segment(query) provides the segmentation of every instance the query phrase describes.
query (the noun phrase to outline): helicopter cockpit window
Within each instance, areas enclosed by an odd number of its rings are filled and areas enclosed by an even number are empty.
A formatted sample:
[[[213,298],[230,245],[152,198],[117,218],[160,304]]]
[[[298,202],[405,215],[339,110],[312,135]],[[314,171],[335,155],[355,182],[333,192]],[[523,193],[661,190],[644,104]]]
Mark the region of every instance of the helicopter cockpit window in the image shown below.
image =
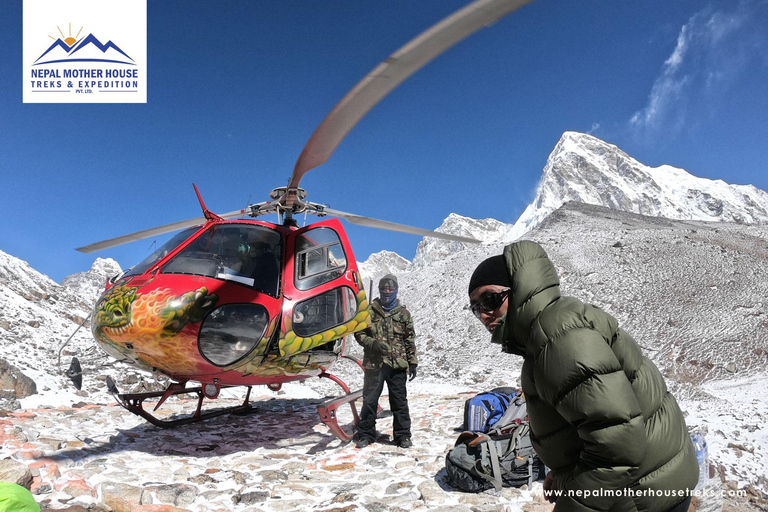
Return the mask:
[[[357,304],[353,290],[345,286],[333,289],[301,302],[294,307],[293,316],[293,328],[297,335],[307,337],[320,333],[347,322],[355,317],[357,313]]]
[[[184,230],[178,233],[157,249],[149,256],[126,272],[123,277],[141,275],[186,240],[200,228],[200,226],[196,226]]]
[[[278,296],[282,248],[281,242],[282,238],[279,232],[259,225],[239,224],[217,224],[199,236],[183,250],[162,267],[162,274],[183,274],[200,275],[239,283],[256,289],[274,296]]]
[[[343,275],[347,265],[347,260],[338,235],[335,231],[329,228],[316,228],[301,235],[297,238],[295,250],[296,288],[300,290],[307,290],[334,280]]]
[[[225,366],[234,363],[252,352],[264,335],[269,321],[269,316],[265,307],[259,304],[228,304],[214,310],[204,321],[201,328],[199,338],[199,346],[201,354],[211,363],[218,366]]]

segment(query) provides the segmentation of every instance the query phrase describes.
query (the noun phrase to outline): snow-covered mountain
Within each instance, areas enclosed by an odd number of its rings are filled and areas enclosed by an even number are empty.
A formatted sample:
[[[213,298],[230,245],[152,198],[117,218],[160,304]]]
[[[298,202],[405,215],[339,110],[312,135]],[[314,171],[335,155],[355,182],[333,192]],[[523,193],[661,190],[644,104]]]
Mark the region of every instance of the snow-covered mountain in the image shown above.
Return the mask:
[[[685,170],[668,165],[653,167],[642,164],[617,147],[590,135],[570,131],[564,133],[547,160],[534,199],[512,226],[493,219],[477,220],[451,214],[436,231],[477,238],[485,244],[508,243],[517,239],[540,224],[549,214],[568,202],[579,202],[648,216],[672,219],[748,223],[768,222],[768,193],[751,185],[731,185],[723,181],[696,177]],[[414,268],[430,265],[471,245],[462,243],[425,237],[419,244],[413,263]],[[363,264],[372,275],[383,275],[383,271],[374,270],[378,260],[378,255],[373,255]]]
[[[412,267],[399,275],[402,301],[413,311],[425,350],[424,358],[435,372],[474,382],[500,383],[505,378],[493,368],[514,367],[520,362],[474,342],[488,336],[468,312],[466,285],[478,261],[502,251],[504,245],[523,236],[543,243],[560,270],[564,288],[610,311],[636,330],[643,346],[655,351],[658,364],[674,374],[683,360],[687,378],[724,377],[733,371],[750,371],[768,366],[762,344],[768,342],[764,319],[764,291],[755,292],[753,274],[765,268],[768,209],[768,193],[756,188],[695,177],[683,170],[667,165],[651,169],[614,146],[589,135],[566,131],[547,160],[535,200],[513,226],[492,219],[474,220],[451,214],[438,230],[481,239],[480,246],[427,238],[420,243]],[[363,264],[370,275],[381,276],[387,269],[376,269],[376,254]],[[647,329],[648,315],[655,321],[652,329]]]
[[[373,254],[364,262],[358,264],[359,269],[363,279],[366,284],[366,291],[369,287],[368,282],[372,279],[377,280],[387,273],[398,274],[409,271],[412,267],[412,263],[395,252],[389,251],[382,251]]]
[[[104,290],[107,279],[120,274],[122,270],[118,262],[110,258],[97,258],[89,271],[77,273],[68,276],[63,279],[61,285],[71,290],[79,295],[95,301]]]
[[[24,374],[37,381],[50,382],[53,374],[63,389],[71,385],[62,372],[68,368],[71,356],[77,355],[95,366],[108,362],[102,351],[95,346],[89,329],[85,323],[108,277],[120,272],[120,266],[112,259],[97,259],[89,271],[67,276],[60,285],[32,268],[27,263],[0,250],[0,338],[3,348],[2,358],[19,368]]]
[[[559,271],[563,292],[600,306],[618,318],[663,370],[686,377],[682,380],[700,382],[708,378],[723,378],[734,372],[749,372],[768,369],[768,330],[766,326],[768,282],[768,225],[668,220],[578,203],[567,203],[524,237],[542,243]],[[502,253],[504,242],[466,248],[427,267],[416,267],[400,276],[401,298],[413,313],[424,351],[422,357],[437,378],[443,370],[466,382],[488,382],[499,385],[517,377],[519,358],[498,353],[498,348],[489,346],[489,336],[468,310],[467,284],[476,265],[490,255]]]
[[[506,235],[505,240],[512,241],[536,226],[550,213],[569,201],[581,202],[644,215],[671,219],[752,223],[768,221],[768,193],[750,185],[730,185],[721,180],[711,180],[694,176],[684,170],[667,165],[653,168],[642,164],[615,146],[590,135],[574,132],[565,132],[548,158],[533,202],[527,207],[513,227]]]
[[[443,222],[437,231],[454,235],[474,238],[485,243],[494,243],[504,238],[511,226],[491,218],[478,220],[465,217],[452,213]],[[456,241],[451,241],[434,238],[424,238],[418,245],[413,263],[414,267],[424,267],[436,262],[471,245]]]

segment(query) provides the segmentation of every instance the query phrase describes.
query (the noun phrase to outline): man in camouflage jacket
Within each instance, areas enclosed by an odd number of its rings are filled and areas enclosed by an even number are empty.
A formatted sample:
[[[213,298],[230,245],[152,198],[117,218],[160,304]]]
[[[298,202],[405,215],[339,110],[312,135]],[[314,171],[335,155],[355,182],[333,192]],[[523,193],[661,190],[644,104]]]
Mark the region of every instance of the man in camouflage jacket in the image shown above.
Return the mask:
[[[393,436],[395,443],[402,448],[411,448],[411,423],[407,399],[406,382],[409,374],[412,381],[416,376],[418,362],[416,354],[415,337],[412,318],[408,310],[397,299],[398,285],[396,276],[388,274],[379,281],[380,298],[374,299],[370,306],[372,318],[371,325],[366,329],[355,334],[356,341],[364,348],[364,358],[363,362],[365,370],[363,392],[363,403],[355,446],[362,448],[374,441],[376,437],[375,425],[379,400],[385,383],[388,389],[390,406],[393,416]]]

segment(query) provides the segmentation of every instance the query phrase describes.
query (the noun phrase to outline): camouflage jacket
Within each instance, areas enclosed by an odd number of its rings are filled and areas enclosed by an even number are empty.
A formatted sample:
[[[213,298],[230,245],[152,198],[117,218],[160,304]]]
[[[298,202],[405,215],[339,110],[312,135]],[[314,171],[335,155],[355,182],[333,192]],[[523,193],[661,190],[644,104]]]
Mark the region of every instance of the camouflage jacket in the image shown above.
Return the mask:
[[[355,339],[364,349],[364,358],[363,363],[366,370],[377,370],[384,364],[396,369],[402,369],[407,370],[409,366],[418,364],[416,353],[415,336],[412,318],[409,311],[398,301],[397,305],[388,312],[384,311],[378,298],[372,302],[370,307],[372,320],[369,327],[355,334]]]

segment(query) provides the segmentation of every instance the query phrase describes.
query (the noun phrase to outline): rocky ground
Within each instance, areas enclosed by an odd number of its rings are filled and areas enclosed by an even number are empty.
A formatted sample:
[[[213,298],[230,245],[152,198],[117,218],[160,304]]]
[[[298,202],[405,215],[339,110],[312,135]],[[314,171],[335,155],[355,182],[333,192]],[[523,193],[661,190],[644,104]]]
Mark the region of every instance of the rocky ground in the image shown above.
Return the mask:
[[[28,468],[31,479],[29,486],[44,510],[183,511],[217,512],[232,511],[348,510],[374,511],[421,510],[531,510],[542,507],[540,482],[531,489],[512,489],[475,495],[452,491],[444,482],[444,455],[456,439],[463,401],[469,395],[455,394],[442,395],[420,394],[411,396],[415,448],[404,450],[392,445],[386,432],[391,432],[391,416],[385,411],[378,425],[382,435],[379,442],[360,450],[335,438],[317,419],[316,407],[320,398],[291,398],[289,394],[256,397],[254,413],[243,416],[229,415],[172,430],[158,429],[114,404],[74,404],[70,407],[45,407],[6,413],[0,420],[1,460],[22,473]],[[174,400],[168,402],[170,412],[194,405],[192,401]]]
[[[66,406],[44,406],[3,413],[0,419],[0,471],[29,486],[43,510],[143,512],[371,511],[507,511],[548,512],[552,507],[543,501],[541,482],[534,482],[532,488],[507,488],[475,495],[452,490],[445,482],[444,455],[453,446],[467,393],[430,391],[428,383],[413,387],[410,399],[413,419],[414,448],[405,450],[392,445],[388,436],[392,422],[385,397],[382,401],[384,412],[377,426],[382,433],[379,442],[360,450],[335,438],[317,419],[316,407],[323,399],[301,384],[287,385],[281,393],[253,397],[254,412],[243,416],[228,415],[171,430],[158,429],[113,403],[76,403]],[[699,504],[699,511],[747,511],[768,509],[757,493],[740,497],[710,498]],[[172,399],[162,408],[170,413],[189,411],[194,401]],[[710,493],[737,486],[735,481],[722,483],[718,474],[709,484]],[[223,399],[222,403],[239,404],[235,397]]]

